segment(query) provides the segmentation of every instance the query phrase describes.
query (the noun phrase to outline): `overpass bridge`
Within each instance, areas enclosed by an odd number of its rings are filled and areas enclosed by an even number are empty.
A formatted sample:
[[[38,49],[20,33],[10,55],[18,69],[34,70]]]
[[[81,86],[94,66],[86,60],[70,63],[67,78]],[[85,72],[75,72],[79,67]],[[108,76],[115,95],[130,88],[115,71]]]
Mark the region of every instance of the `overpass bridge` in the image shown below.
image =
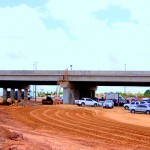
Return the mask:
[[[18,91],[20,94],[21,89],[24,89],[25,94],[25,99],[27,99],[27,96],[29,85],[57,85],[58,81],[60,81],[60,85],[63,87],[64,97],[64,103],[74,103],[73,98],[78,99],[84,96],[87,97],[94,97],[97,86],[150,86],[150,71],[106,71],[84,70],[65,70],[67,71],[61,70],[0,70],[0,87],[3,88],[3,97],[5,101],[7,97],[7,88],[11,88],[11,96],[12,100],[13,98],[14,89],[18,89]],[[20,99],[20,95],[19,93],[18,96]]]

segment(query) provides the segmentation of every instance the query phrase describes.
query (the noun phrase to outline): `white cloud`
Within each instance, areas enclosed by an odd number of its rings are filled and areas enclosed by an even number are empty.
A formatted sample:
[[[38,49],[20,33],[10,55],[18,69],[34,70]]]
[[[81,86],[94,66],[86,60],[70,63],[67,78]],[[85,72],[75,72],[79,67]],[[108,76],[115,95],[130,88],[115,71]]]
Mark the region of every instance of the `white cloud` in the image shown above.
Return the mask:
[[[57,0],[53,1],[50,1],[49,6],[49,10],[54,18],[63,20],[69,24],[69,27],[72,33],[77,37],[77,41],[73,47],[74,51],[78,52],[84,57],[85,57],[89,60],[93,60],[91,64],[87,62],[87,68],[93,67],[96,69],[120,69],[123,67],[116,67],[113,65],[111,65],[112,62],[110,58],[112,52],[118,64],[116,62],[116,66],[123,66],[126,62],[131,70],[146,69],[148,67],[138,67],[142,62],[133,63],[133,60],[140,60],[141,56],[140,52],[145,48],[144,52],[148,50],[150,45],[147,42],[148,37],[149,33],[149,28],[143,25],[145,20],[144,20],[137,16],[135,12],[140,11],[143,15],[147,12],[144,11],[144,6],[148,5],[150,1],[136,1],[136,6],[134,2],[126,1],[107,1],[103,2],[93,1],[74,1],[73,3],[70,1],[62,1]],[[95,12],[101,9],[107,9],[111,5],[118,6],[123,9],[130,11],[131,19],[129,22],[115,23],[114,27],[110,30],[107,26],[106,21],[100,21],[94,18],[93,12]],[[102,68],[96,67],[98,62],[97,60],[101,60],[105,64]],[[82,62],[83,66],[85,65],[85,62]],[[145,62],[144,60],[142,66],[143,66]],[[77,58],[80,58],[79,54]]]
[[[1,49],[0,57],[1,61],[0,65],[0,69],[21,69],[25,70],[29,69],[33,70],[33,63],[37,61],[37,69],[45,69],[54,70],[65,69],[71,65],[73,66],[73,70],[124,70],[125,63],[127,70],[149,70],[149,59],[150,51],[149,53],[150,45],[149,41],[150,35],[150,25],[149,16],[150,12],[149,8],[150,2],[149,0],[138,0],[134,1],[128,0],[107,0],[103,1],[97,0],[75,0],[77,1],[69,0],[50,0],[46,4],[46,0],[40,5],[28,1],[22,1],[14,3],[6,3],[2,6],[0,2],[0,51]],[[111,29],[108,25],[108,17],[103,20],[98,19],[95,15],[96,12],[107,11],[111,6],[128,12],[127,18],[123,22],[119,21],[119,17],[113,23]],[[123,87],[116,87],[115,90],[119,89],[123,90]],[[104,90],[105,87],[99,87]],[[43,1],[39,0],[38,4]]]
[[[28,0],[18,0],[20,1],[16,0],[11,1],[9,0],[1,0],[0,3],[0,7],[5,7],[9,6],[10,7],[14,7],[24,4],[28,5],[30,7],[40,7],[44,5],[48,0],[38,0],[34,1]]]
[[[148,63],[148,58],[150,46],[149,41],[150,30],[149,27],[149,21],[148,17],[149,11],[148,7],[150,2],[148,0],[140,1],[142,0],[137,0],[136,3],[128,0],[124,0],[120,1],[116,0],[109,0],[103,1],[95,0],[91,1],[81,0],[74,1],[66,0],[63,1],[59,0],[52,0],[43,8],[32,8],[24,4],[12,7],[6,7],[0,8],[0,17],[1,21],[0,28],[0,48],[2,51],[0,55],[2,61],[6,60],[11,65],[0,65],[0,69],[32,69],[32,64],[36,61],[38,61],[38,69],[63,69],[67,67],[71,64],[73,65],[73,69],[102,70],[121,70],[124,68],[124,64],[127,64],[127,70],[149,70]],[[111,6],[118,7],[122,10],[129,12],[130,16],[125,22],[119,22],[119,20],[113,24],[111,29],[107,24],[107,20],[100,20],[95,17],[94,13],[103,10],[107,10]],[[10,56],[14,56],[11,59]],[[135,20],[135,22],[130,20]]]
[[[11,69],[15,68],[22,69],[29,69],[29,65],[33,66],[31,65],[33,64],[27,64],[33,62],[36,60],[46,63],[42,65],[47,65],[49,58],[50,60],[50,64],[51,66],[51,62],[55,61],[60,53],[61,55],[61,50],[65,48],[68,44],[67,37],[65,33],[62,29],[58,28],[55,30],[47,30],[45,26],[39,16],[36,9],[32,9],[29,7],[25,5],[20,5],[20,6],[12,8],[7,7],[7,8],[0,9],[0,18],[2,23],[0,25],[0,48],[3,49],[2,54],[1,52],[2,59],[6,60],[7,58],[7,62],[8,64],[10,60],[12,65],[13,66],[10,65],[4,66],[6,65],[0,66],[7,69],[9,68]],[[25,67],[18,68],[19,66],[14,64],[18,63],[18,60],[13,60],[8,56],[12,55],[15,56],[21,53],[25,56],[23,57],[20,56],[19,62],[21,58],[22,60],[21,64]]]

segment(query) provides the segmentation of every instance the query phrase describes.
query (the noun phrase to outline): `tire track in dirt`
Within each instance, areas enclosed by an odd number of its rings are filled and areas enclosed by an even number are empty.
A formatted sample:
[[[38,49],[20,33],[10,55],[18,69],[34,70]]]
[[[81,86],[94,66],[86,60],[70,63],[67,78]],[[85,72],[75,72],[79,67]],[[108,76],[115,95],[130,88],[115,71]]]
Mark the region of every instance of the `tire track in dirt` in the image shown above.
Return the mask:
[[[149,145],[150,139],[149,137],[150,133],[149,128],[141,127],[138,126],[121,123],[103,116],[103,112],[96,109],[96,110],[89,108],[72,108],[66,107],[68,108],[56,106],[54,107],[45,107],[37,108],[19,109],[20,116],[25,116],[20,120],[25,124],[26,124],[32,128],[35,129],[42,130],[44,129],[48,134],[52,130],[57,134],[61,134],[61,133],[70,135],[71,136],[78,136],[85,137],[91,139],[99,139],[104,141],[107,143],[116,143],[125,145],[127,144],[131,146],[140,147],[144,148],[145,149],[149,149],[146,147],[150,147],[150,143]],[[101,128],[97,128],[99,124]],[[16,107],[16,111],[18,111],[17,109]],[[18,116],[18,120],[20,119]],[[138,129],[134,129],[137,128],[138,127]]]
[[[108,126],[112,126],[113,123],[113,128],[115,128],[117,132],[117,128],[118,130],[121,129],[120,126],[121,123],[122,127],[123,130],[126,130],[126,132],[130,132],[133,131],[133,134],[138,134],[142,135],[143,133],[143,128],[146,129],[144,128],[150,129],[146,127],[141,127],[140,125],[140,129],[139,126],[125,123],[122,123],[106,117],[102,115],[102,117],[100,117],[101,123],[105,122],[105,125]],[[92,116],[91,114],[87,116],[88,115],[83,114],[84,118],[89,119],[90,121],[91,117],[94,117],[95,116],[94,111]],[[145,132],[144,135],[146,136],[150,135],[150,132]],[[136,128],[137,126],[138,130],[135,130],[135,126]],[[148,129],[147,131],[149,131]]]
[[[131,139],[129,140],[133,139],[133,135],[134,137],[134,141],[135,143],[135,139],[142,139],[144,144],[146,140],[147,141],[150,141],[150,138],[149,137],[144,135],[143,136],[133,133],[135,134],[128,132],[127,133],[125,132],[116,130],[112,127],[110,130],[110,125],[108,125],[108,127],[102,124],[101,127],[102,129],[106,129],[104,131],[108,132],[108,129],[110,133],[111,131],[111,134],[113,130],[114,132],[112,133],[117,134],[121,137],[120,138],[123,137],[121,138],[125,138],[126,135],[126,138]],[[81,117],[82,115],[78,115],[77,119],[78,118]],[[82,121],[83,123],[83,119],[85,121],[84,119],[86,118],[84,117],[85,118],[82,117]],[[95,115],[93,119],[96,119],[97,122],[97,118],[95,118]],[[89,120],[88,122],[85,123],[89,124]],[[91,124],[90,126],[92,126]],[[91,119],[90,120],[91,122]],[[141,140],[140,141],[141,143]]]
[[[146,140],[143,142],[148,141],[150,140]],[[117,129],[115,132],[118,131]],[[53,117],[53,112],[52,115]],[[65,115],[64,114],[64,116],[65,116]],[[86,115],[86,117],[87,117],[87,116]],[[119,128],[119,127],[118,126],[118,128]],[[110,130],[110,129],[109,128],[109,130]],[[135,131],[135,130],[134,129],[134,131]],[[130,130],[130,132],[131,132],[131,131]],[[127,131],[127,133],[128,133],[128,132]],[[134,138],[135,138],[135,137],[134,136]],[[143,137],[142,136],[142,138],[143,138]],[[134,139],[134,141],[135,141],[135,140]]]
[[[54,114],[61,119],[65,120],[63,121],[68,121],[73,123],[71,124],[78,124],[78,121],[81,126],[86,126],[88,128],[96,128],[96,126],[99,126],[99,122],[97,122],[97,123],[92,121],[93,120],[88,121],[90,120],[84,120],[86,119],[77,113],[76,113],[73,118],[70,112],[68,115],[68,113],[65,115],[61,112],[60,111]],[[100,128],[104,133],[108,132],[109,129],[109,132],[114,134],[118,134],[120,137],[125,138],[125,136],[128,136],[128,140],[129,138],[132,139],[133,139],[133,135],[134,137],[134,138],[138,139],[141,138],[145,141],[143,142],[148,141],[150,141],[150,137],[148,137],[144,135],[140,135],[136,133],[125,132],[120,130],[116,130],[116,129],[112,127],[111,129],[110,127],[110,123],[108,126],[104,126],[102,122],[102,124]],[[67,118],[64,117],[63,119],[63,116],[67,116]],[[93,118],[95,119],[97,120],[97,118]],[[115,129],[115,133],[114,131]]]
[[[107,134],[107,132],[105,131],[101,131],[103,132],[98,131],[94,125],[92,129],[92,126],[87,125],[87,122],[86,124],[84,123],[79,122],[79,124],[77,121],[73,121],[72,117],[71,119],[61,117],[57,114],[62,113],[60,110],[55,112],[53,115],[53,117],[50,117],[50,115],[48,115],[49,110],[48,110],[43,113],[44,116],[49,118],[58,122],[57,124],[60,123],[64,124],[64,126],[71,125],[70,128],[71,126],[70,130],[74,130],[76,127],[76,129],[79,128],[79,130],[87,130],[88,132],[92,132],[94,135],[94,133],[97,134],[103,134],[101,133]],[[65,116],[69,116],[69,114],[70,113],[66,112]],[[115,133],[114,136],[116,136]],[[55,120],[54,118],[55,116]]]
[[[82,133],[87,134],[86,136],[90,135],[91,136],[105,140],[109,140],[110,141],[113,137],[114,141],[118,142],[119,141],[121,143],[125,143],[125,141],[129,141],[130,139],[130,142],[135,143],[139,143],[144,145],[146,144],[150,144],[145,141],[137,139],[139,138],[138,134],[136,139],[134,135],[134,139],[131,138],[133,137],[127,137],[116,134],[116,132],[112,133],[108,132],[110,133],[106,132],[102,131],[102,132],[88,128],[79,126],[80,125],[76,125],[69,123],[67,123],[59,119],[61,118],[58,118],[57,120],[57,115],[55,114],[57,114],[62,111],[59,111],[61,110],[51,113],[52,114],[50,115],[54,117],[50,117],[50,116],[45,114],[51,110],[45,110],[42,114],[43,115],[42,117],[43,119],[43,116],[47,118],[44,119],[48,120],[48,118],[51,120],[53,120],[53,125],[57,126],[56,127],[56,128],[60,128],[61,126],[61,128],[65,126],[65,129],[67,126],[67,129],[72,131]],[[48,122],[42,119],[44,122],[48,123],[49,121]],[[68,112],[65,113],[68,114],[64,116],[66,116],[70,113]],[[124,141],[120,141],[121,137],[123,140]],[[38,114],[35,115],[37,115],[36,117],[37,119]],[[90,133],[89,135],[89,132],[92,132],[92,134]],[[99,135],[100,133],[100,137]]]
[[[99,125],[97,126],[102,125],[100,126],[108,129],[110,129],[110,128],[112,125],[113,123],[113,127],[111,129],[115,128],[116,131],[119,132],[117,131],[122,132],[118,130],[121,129],[125,129],[127,133],[130,133],[131,131],[129,127],[129,129],[127,128],[128,129],[125,128],[128,124],[118,122],[111,119],[109,119],[105,117],[101,114],[100,118],[98,114],[97,116],[96,114],[96,118],[95,115],[93,117],[92,113],[87,115],[85,113],[81,114],[78,113],[76,114],[78,119],[81,118],[82,121],[86,121],[86,124],[88,121],[88,124],[93,125],[91,124],[95,125]],[[139,131],[133,130],[133,133],[131,134],[139,134]],[[147,133],[143,136],[147,137],[149,134],[150,133]],[[130,127],[133,125],[129,125]],[[72,116],[69,117],[73,118]],[[143,132],[142,130],[141,135]],[[103,125],[104,123],[105,125],[105,126]],[[132,127],[135,128],[135,126]],[[97,117],[98,116],[98,119]]]
[[[99,138],[101,137],[97,135],[97,133],[96,131],[94,135],[93,131],[94,133],[94,130],[91,130],[87,128],[82,127],[78,127],[78,129],[76,125],[74,129],[74,125],[69,123],[64,123],[63,121],[59,121],[56,119],[55,119],[52,117],[47,116],[45,113],[47,110],[46,110],[42,113],[44,114],[43,116],[42,114],[42,120],[40,116],[39,118],[39,115],[35,113],[35,109],[34,112],[30,112],[34,118],[35,117],[36,119],[40,119],[39,120],[49,124],[49,125],[54,127],[54,125],[56,129],[57,127],[57,130],[60,129],[59,133],[60,132],[63,130],[64,133],[64,130],[68,132],[69,132],[69,134],[73,132],[75,136],[76,135],[81,134],[85,136],[83,137],[87,137],[89,136],[95,138]],[[90,130],[93,134],[89,133]],[[102,139],[103,139],[102,135],[101,138]],[[50,122],[52,121],[53,119],[53,122]],[[43,119],[44,118],[45,116],[45,119]],[[50,121],[48,121],[49,120],[50,118]],[[106,138],[105,139],[106,141]]]

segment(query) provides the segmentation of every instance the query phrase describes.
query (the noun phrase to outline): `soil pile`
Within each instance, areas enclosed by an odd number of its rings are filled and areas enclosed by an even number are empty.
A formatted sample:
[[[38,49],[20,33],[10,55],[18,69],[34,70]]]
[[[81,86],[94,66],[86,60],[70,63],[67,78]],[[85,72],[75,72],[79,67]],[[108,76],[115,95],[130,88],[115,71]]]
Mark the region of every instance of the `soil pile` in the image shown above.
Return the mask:
[[[39,104],[37,102],[29,100],[23,100],[20,102],[16,102],[12,105],[21,106],[39,106]]]

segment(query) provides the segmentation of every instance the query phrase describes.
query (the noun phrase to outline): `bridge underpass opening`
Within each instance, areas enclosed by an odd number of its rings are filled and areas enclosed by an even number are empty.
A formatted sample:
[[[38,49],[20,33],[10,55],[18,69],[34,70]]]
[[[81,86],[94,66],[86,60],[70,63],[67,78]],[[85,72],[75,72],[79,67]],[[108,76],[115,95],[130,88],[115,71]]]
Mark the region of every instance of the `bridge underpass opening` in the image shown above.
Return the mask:
[[[118,92],[125,93],[125,94],[131,92],[129,93],[134,93],[132,94],[136,93],[140,93],[144,94],[145,91],[150,89],[150,87],[148,86],[143,86],[145,87],[141,86],[98,86],[98,88],[96,92],[96,94],[103,93],[109,93],[113,92],[114,93]]]
[[[45,93],[49,94],[47,93],[51,94],[49,93],[55,93],[57,89],[57,85],[31,85],[30,87],[30,91],[31,97],[32,95],[35,99],[35,93],[36,91],[36,96],[38,96],[38,93],[42,93],[40,94],[44,93],[47,94]],[[61,93],[63,91],[61,88]]]

